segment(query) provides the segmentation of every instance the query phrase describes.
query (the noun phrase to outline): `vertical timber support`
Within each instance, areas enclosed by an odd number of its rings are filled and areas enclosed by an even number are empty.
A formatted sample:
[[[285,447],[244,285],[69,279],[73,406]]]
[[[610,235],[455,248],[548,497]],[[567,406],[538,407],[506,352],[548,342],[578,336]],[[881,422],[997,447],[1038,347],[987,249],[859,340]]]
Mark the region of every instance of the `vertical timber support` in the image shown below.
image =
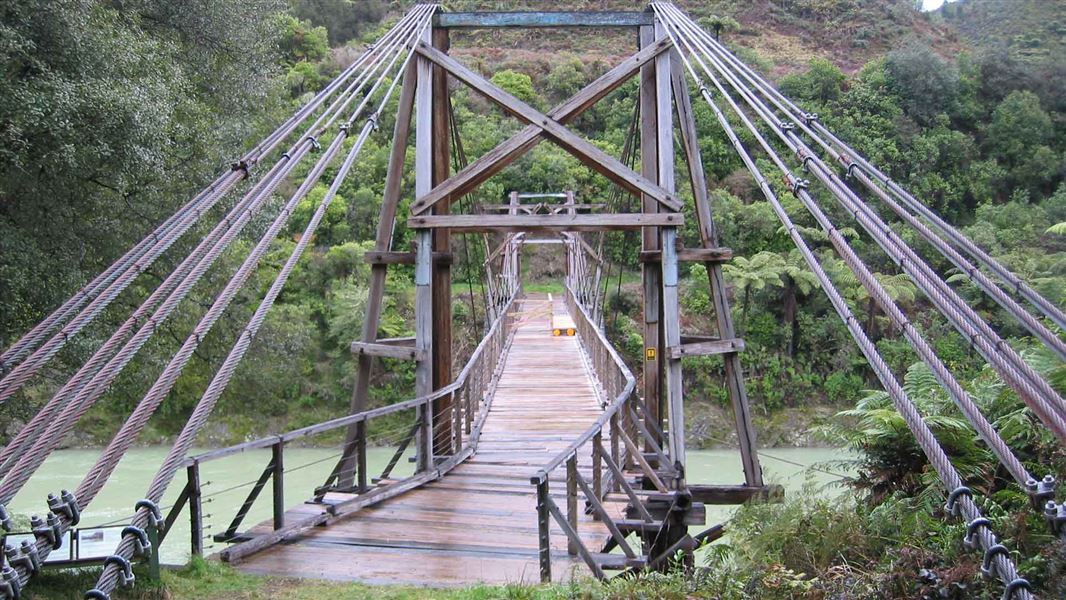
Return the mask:
[[[705,248],[719,247],[719,238],[713,220],[689,93],[680,59],[675,53],[671,52],[671,77],[676,100],[678,119],[687,161],[701,240]],[[746,484],[750,486],[763,486],[761,467],[756,449],[756,440],[743,378],[743,371],[738,352],[723,354],[727,389],[732,403]],[[710,292],[720,339],[731,339],[736,337],[720,261],[705,264],[709,280]]]
[[[417,233],[417,243],[415,269],[415,344],[419,358],[416,363],[415,374],[416,397],[432,394],[435,356],[433,352],[433,267],[432,254],[434,237],[432,229],[419,229]],[[416,113],[415,192],[417,198],[426,194],[432,189],[433,161],[432,95],[433,67],[431,62],[419,55],[417,59],[417,87],[415,103]],[[419,427],[417,437],[417,471],[424,472],[433,466],[433,403],[429,402],[418,409]],[[429,42],[430,33],[426,31],[423,41]]]
[[[284,449],[284,443],[280,441],[271,446],[273,470],[272,476],[273,510],[273,526],[274,530],[278,530],[284,527],[285,501],[284,498],[284,463],[283,459]]]
[[[432,315],[433,321],[432,334],[433,390],[442,388],[452,383],[452,315],[451,264],[445,260],[433,266],[432,291],[433,301]],[[442,67],[434,66],[432,70],[431,98],[432,121],[429,127],[431,131],[431,176],[432,186],[436,186],[448,179],[450,172],[450,114],[448,102],[448,74]],[[434,401],[433,414],[434,453],[438,455],[451,454],[452,429],[454,420],[450,417],[455,404],[453,395],[446,395]],[[433,232],[433,251],[443,253],[450,252],[450,231],[444,227]],[[445,53],[449,51],[449,30],[444,28],[431,28],[431,42],[433,47]],[[441,202],[434,206],[433,214],[448,214],[451,208],[447,202]]]
[[[643,262],[641,268],[644,305],[644,352],[643,369],[644,397],[648,409],[645,419],[654,423],[655,427],[647,427],[651,431],[661,430],[663,414],[661,400],[662,347],[660,343],[661,313],[661,265],[655,262]],[[641,175],[653,182],[658,183],[658,150],[656,88],[656,65],[652,63],[641,67],[639,87]],[[648,227],[642,229],[641,251],[659,251],[659,234],[656,228]],[[655,42],[655,31],[653,26],[641,26],[639,33],[640,47],[647,47]],[[642,210],[646,213],[659,211],[658,201],[644,194],[642,198]]]
[[[655,58],[655,68],[657,160],[656,165],[658,184],[669,192],[674,192],[676,187],[674,171],[675,167],[673,124],[673,102],[671,90],[671,61],[669,53],[663,53]],[[661,308],[663,337],[661,346],[667,348],[680,347],[680,325],[678,285],[677,227],[662,227],[661,232],[661,275],[662,287]],[[677,465],[685,466],[685,435],[681,357],[673,358],[660,353],[660,359],[665,365],[665,384],[668,419],[670,456]],[[656,23],[654,27],[655,39],[667,36],[663,25]]]
[[[199,463],[194,462],[187,467],[188,487],[189,493],[188,500],[190,515],[190,529],[191,555],[196,556],[203,556],[203,527],[202,498],[199,469]]]
[[[394,228],[402,187],[404,168],[417,81],[417,62],[411,61],[404,75],[399,101],[382,203],[379,213],[375,245],[376,251],[387,251],[391,248]],[[360,493],[368,488],[366,449],[366,422],[362,421],[348,428],[336,484],[341,488],[351,488],[355,482],[353,473],[358,474],[357,489]],[[361,334],[361,341],[370,343],[376,340],[381,317],[387,272],[387,264],[373,264],[371,268],[367,306]],[[350,414],[366,411],[373,361],[373,356],[361,352],[357,358],[357,373],[350,406]]]

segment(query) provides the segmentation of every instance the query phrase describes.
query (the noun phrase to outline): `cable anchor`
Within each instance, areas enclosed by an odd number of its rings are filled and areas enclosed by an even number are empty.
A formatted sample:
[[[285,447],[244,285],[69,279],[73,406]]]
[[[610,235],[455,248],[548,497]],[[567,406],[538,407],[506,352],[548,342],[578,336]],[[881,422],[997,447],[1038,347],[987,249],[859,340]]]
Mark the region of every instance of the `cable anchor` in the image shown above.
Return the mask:
[[[39,539],[43,538],[47,540],[52,549],[57,549],[61,547],[62,541],[58,520],[54,513],[49,513],[47,522],[36,515],[31,516],[31,529],[33,534]]]
[[[972,492],[967,486],[959,486],[950,492],[945,503],[945,510],[950,514],[954,516],[958,516],[958,510],[957,501],[960,496],[964,495],[972,500]]]
[[[246,160],[242,159],[238,159],[231,163],[231,171],[243,171],[243,178],[248,178],[250,174],[250,165]]]
[[[979,527],[984,527],[991,531],[991,522],[988,518],[980,517],[974,519],[967,525],[966,532],[963,542],[964,546],[971,550],[975,550],[977,547],[976,532]]]
[[[0,526],[4,531],[11,532],[13,531],[14,525],[10,515],[6,508],[3,504],[0,504]]]
[[[121,570],[119,575],[121,587],[131,587],[135,581],[135,576],[132,570],[132,566],[129,560],[120,555],[110,555],[104,561],[105,568],[111,564],[117,565]]]
[[[109,595],[98,589],[95,588],[85,592],[84,597],[85,600],[111,600]]]
[[[0,593],[4,598],[8,598],[12,600],[17,600],[20,598],[22,587],[21,579],[17,571],[13,568],[5,565],[0,573],[2,576],[2,582],[0,582]]]
[[[21,544],[21,552],[11,545],[7,545],[4,550],[8,564],[15,568],[22,567],[27,573],[36,574],[40,571],[41,561],[36,544],[28,540],[23,540]]]
[[[121,536],[124,537],[131,534],[134,538],[135,548],[135,553],[141,555],[145,558],[150,558],[152,551],[152,545],[145,530],[135,526],[131,525],[122,529]]]
[[[148,516],[150,525],[159,529],[164,525],[165,521],[158,505],[150,499],[144,498],[146,499],[139,500],[135,505],[135,511],[138,511],[145,507],[149,512]]]
[[[1010,551],[1003,545],[997,543],[986,550],[982,560],[981,573],[987,578],[993,578],[995,574],[995,568],[993,564],[994,557],[1001,554],[1009,560],[1010,558]]]
[[[1038,508],[1044,505],[1048,500],[1053,501],[1055,496],[1057,480],[1052,474],[1047,474],[1039,481],[1032,479],[1026,482],[1025,486],[1026,492],[1029,496],[1032,502],[1033,506]]]
[[[1062,535],[1066,530],[1066,504],[1056,504],[1053,500],[1049,500],[1044,507],[1044,514],[1050,530],[1055,535]]]
[[[1001,600],[1011,600],[1015,597],[1015,592],[1024,589],[1032,594],[1032,589],[1030,584],[1025,578],[1016,578],[1007,585],[1001,598]]]
[[[80,521],[80,509],[74,494],[66,490],[62,490],[58,498],[53,494],[48,494],[47,503],[52,514],[65,516],[69,521],[71,526],[76,526]]]

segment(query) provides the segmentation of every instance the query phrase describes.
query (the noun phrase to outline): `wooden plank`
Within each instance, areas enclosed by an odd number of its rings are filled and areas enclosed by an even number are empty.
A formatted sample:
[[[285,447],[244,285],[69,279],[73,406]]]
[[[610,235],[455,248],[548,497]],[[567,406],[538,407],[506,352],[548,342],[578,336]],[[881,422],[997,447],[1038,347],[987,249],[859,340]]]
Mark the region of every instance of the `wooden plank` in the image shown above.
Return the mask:
[[[753,486],[737,485],[691,484],[688,488],[694,502],[719,505],[739,505],[753,499],[764,501],[780,501],[784,495],[784,488],[778,485]]]
[[[415,229],[424,229],[447,228],[457,232],[519,231],[589,231],[622,230],[669,225],[679,225],[683,223],[683,215],[676,213],[660,213],[652,214],[631,213],[627,214],[523,215],[447,215],[413,216],[408,219],[408,227]]]
[[[422,42],[416,48],[417,52],[447,70],[453,76],[482,94],[510,114],[539,128],[558,145],[572,154],[585,164],[633,194],[647,194],[672,211],[680,210],[681,205],[674,195],[637,174],[619,161],[565,127],[562,123],[544,114],[492,84],[460,63]]]
[[[668,348],[670,358],[675,359],[679,359],[686,356],[702,356],[717,355],[740,352],[745,350],[745,344],[742,339],[735,338],[686,344]]]
[[[385,251],[380,251],[374,250],[365,252],[363,256],[363,262],[373,265],[413,265],[415,262],[415,252]],[[433,258],[434,264],[441,265],[449,265],[454,263],[454,255],[449,252],[433,252]]]
[[[729,248],[682,248],[677,250],[678,262],[726,262],[732,259],[732,250]],[[650,251],[642,251],[639,256],[640,263],[657,263],[661,262],[661,250],[652,250]]]
[[[415,347],[368,342],[352,342],[350,346],[350,352],[357,355],[364,354],[371,356],[396,359],[401,360],[417,360],[422,357]]]
[[[649,12],[623,11],[550,11],[515,11],[513,12],[441,12],[434,16],[434,26],[441,28],[510,28],[514,27],[527,28],[585,27],[635,27],[650,24],[655,16]]]

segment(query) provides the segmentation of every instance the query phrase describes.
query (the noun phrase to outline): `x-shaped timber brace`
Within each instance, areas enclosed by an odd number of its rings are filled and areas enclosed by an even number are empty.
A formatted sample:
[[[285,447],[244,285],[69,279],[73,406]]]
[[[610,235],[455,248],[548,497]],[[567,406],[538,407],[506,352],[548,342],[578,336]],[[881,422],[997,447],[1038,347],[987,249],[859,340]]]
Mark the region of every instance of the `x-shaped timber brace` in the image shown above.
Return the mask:
[[[713,223],[687,85],[677,56],[658,24],[640,26],[640,50],[547,113],[538,111],[448,56],[448,28],[428,30],[414,50],[418,56],[404,76],[374,252],[368,254],[371,270],[367,312],[360,341],[352,344],[359,364],[351,405],[352,413],[366,409],[373,356],[410,358],[416,361],[416,394],[422,396],[451,383],[451,232],[592,231],[640,229],[642,233],[641,263],[644,304],[644,394],[649,431],[664,431],[674,462],[685,465],[681,357],[721,353],[724,359],[727,389],[733,406],[746,485],[713,490],[715,502],[740,502],[764,489],[739,356],[745,345],[735,335],[721,265],[731,254],[720,246]],[[451,215],[450,206],[544,140],[548,139],[612,182],[642,199],[640,214],[524,214],[513,209],[502,215]],[[450,127],[447,95],[449,77],[461,81],[527,126],[453,175],[450,171]],[[566,126],[589,108],[637,74],[640,78],[640,127],[641,173],[634,171]],[[678,311],[678,260],[705,262],[718,331],[716,336],[695,336],[682,341]],[[377,341],[388,264],[415,264],[415,339]],[[415,195],[407,225],[417,232],[415,253],[390,251],[412,115],[418,120],[415,130]],[[674,117],[676,113],[693,193],[702,249],[681,249],[677,229],[684,221],[674,182]],[[450,453],[452,419],[432,417],[449,413],[452,398],[444,396],[421,420],[416,443],[419,470],[432,465],[435,456]],[[335,472],[339,489],[367,489],[365,423],[349,429],[343,457]]]

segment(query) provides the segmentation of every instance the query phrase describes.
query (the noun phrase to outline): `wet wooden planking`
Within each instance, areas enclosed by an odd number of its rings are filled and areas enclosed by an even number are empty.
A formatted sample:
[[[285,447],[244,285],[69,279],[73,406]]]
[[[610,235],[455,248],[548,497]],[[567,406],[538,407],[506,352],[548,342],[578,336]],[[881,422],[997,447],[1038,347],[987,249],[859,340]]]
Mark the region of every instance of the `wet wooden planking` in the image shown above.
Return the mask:
[[[529,478],[587,429],[602,413],[600,397],[589,372],[577,337],[552,336],[547,296],[532,294],[525,299],[518,311],[518,323],[483,429],[477,453],[442,478],[258,554],[237,565],[241,571],[282,576],[442,586],[539,581],[536,495]],[[553,577],[564,582],[574,573],[588,574],[583,561],[566,553],[566,538],[560,527],[552,520]],[[597,552],[609,536],[606,526],[583,513],[578,517],[578,531],[590,549]],[[551,493],[558,505],[565,506],[565,471],[559,469],[550,476]],[[325,507],[310,503],[290,508],[286,519],[320,513]],[[579,470],[591,481],[591,447],[578,451]],[[627,501],[613,496],[604,503],[609,513],[622,518]],[[330,503],[352,498],[346,494],[330,494],[323,500]],[[552,310],[566,312],[562,299],[553,299]],[[269,532],[270,523],[260,524],[249,533]]]

